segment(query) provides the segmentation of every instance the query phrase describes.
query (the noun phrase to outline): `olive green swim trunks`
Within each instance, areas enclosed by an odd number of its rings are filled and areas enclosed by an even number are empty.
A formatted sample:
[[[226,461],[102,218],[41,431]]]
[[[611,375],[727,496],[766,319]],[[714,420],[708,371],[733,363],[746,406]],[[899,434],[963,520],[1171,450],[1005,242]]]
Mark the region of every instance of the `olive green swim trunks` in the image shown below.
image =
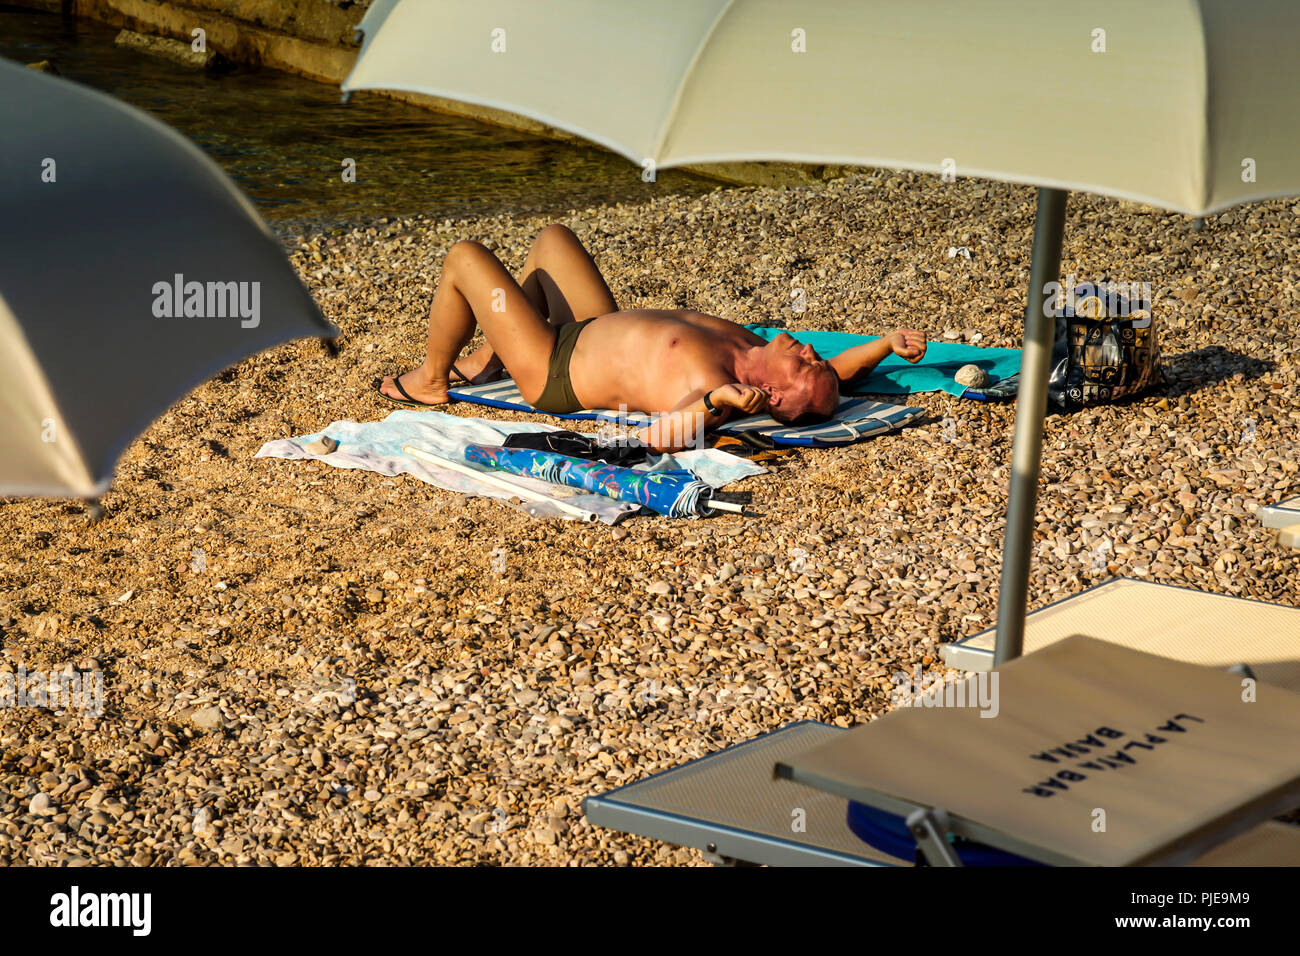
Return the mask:
[[[578,338],[584,326],[597,317],[566,323],[558,327],[556,339],[549,362],[546,385],[540,397],[533,404],[538,410],[554,414],[567,414],[584,409],[573,391],[569,370],[570,360]]]

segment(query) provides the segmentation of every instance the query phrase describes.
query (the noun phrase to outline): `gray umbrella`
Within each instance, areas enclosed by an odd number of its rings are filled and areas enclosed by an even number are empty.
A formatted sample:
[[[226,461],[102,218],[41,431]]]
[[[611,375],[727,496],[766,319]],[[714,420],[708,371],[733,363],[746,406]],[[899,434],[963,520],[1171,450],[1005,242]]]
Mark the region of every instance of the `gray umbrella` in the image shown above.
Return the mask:
[[[87,497],[106,491],[118,456],[149,423],[194,386],[248,355],[297,337],[336,335],[294,272],[278,243],[249,202],[214,163],[180,134],[141,112],[93,90],[0,60],[0,206],[5,212],[0,239],[0,495],[42,494]]]

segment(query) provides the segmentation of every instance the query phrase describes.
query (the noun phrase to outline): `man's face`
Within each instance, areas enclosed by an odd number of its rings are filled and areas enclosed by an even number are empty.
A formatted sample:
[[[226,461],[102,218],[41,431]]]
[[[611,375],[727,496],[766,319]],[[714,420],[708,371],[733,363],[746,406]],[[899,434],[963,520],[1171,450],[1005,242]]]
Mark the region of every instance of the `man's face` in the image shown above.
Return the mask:
[[[838,405],[838,376],[828,362],[822,359],[810,345],[800,343],[789,334],[782,332],[767,345],[767,366],[772,392],[770,406],[776,417],[788,420],[806,413],[811,413],[827,418]]]
[[[810,345],[800,343],[788,333],[782,332],[767,345],[767,367],[775,386],[787,383],[791,386],[813,382],[830,369],[829,363],[822,359]]]

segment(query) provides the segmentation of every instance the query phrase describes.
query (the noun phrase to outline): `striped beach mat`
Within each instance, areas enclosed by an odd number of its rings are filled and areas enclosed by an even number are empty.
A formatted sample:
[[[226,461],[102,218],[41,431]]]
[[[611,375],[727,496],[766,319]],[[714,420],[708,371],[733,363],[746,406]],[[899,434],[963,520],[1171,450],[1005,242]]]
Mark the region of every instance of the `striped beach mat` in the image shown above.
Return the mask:
[[[921,408],[888,404],[845,395],[835,416],[827,421],[802,427],[784,425],[763,414],[729,422],[718,429],[719,433],[733,435],[744,433],[761,435],[778,445],[824,447],[848,445],[916,423],[926,413]],[[543,414],[523,399],[513,380],[503,379],[481,385],[450,389],[450,397],[479,405]],[[638,412],[624,412],[606,409],[589,409],[567,414],[556,414],[552,417],[571,420],[595,420],[616,423],[633,429],[649,425],[656,416]]]

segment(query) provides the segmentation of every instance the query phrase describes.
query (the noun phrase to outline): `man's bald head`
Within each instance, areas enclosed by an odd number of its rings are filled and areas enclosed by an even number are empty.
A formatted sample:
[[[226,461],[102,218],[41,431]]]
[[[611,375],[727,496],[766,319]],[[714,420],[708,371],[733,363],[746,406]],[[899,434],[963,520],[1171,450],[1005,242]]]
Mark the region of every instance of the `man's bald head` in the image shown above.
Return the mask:
[[[769,413],[779,422],[790,425],[810,424],[830,418],[838,408],[840,380],[835,370],[808,345],[800,343],[787,333],[782,333],[758,351],[756,383],[770,394]]]

